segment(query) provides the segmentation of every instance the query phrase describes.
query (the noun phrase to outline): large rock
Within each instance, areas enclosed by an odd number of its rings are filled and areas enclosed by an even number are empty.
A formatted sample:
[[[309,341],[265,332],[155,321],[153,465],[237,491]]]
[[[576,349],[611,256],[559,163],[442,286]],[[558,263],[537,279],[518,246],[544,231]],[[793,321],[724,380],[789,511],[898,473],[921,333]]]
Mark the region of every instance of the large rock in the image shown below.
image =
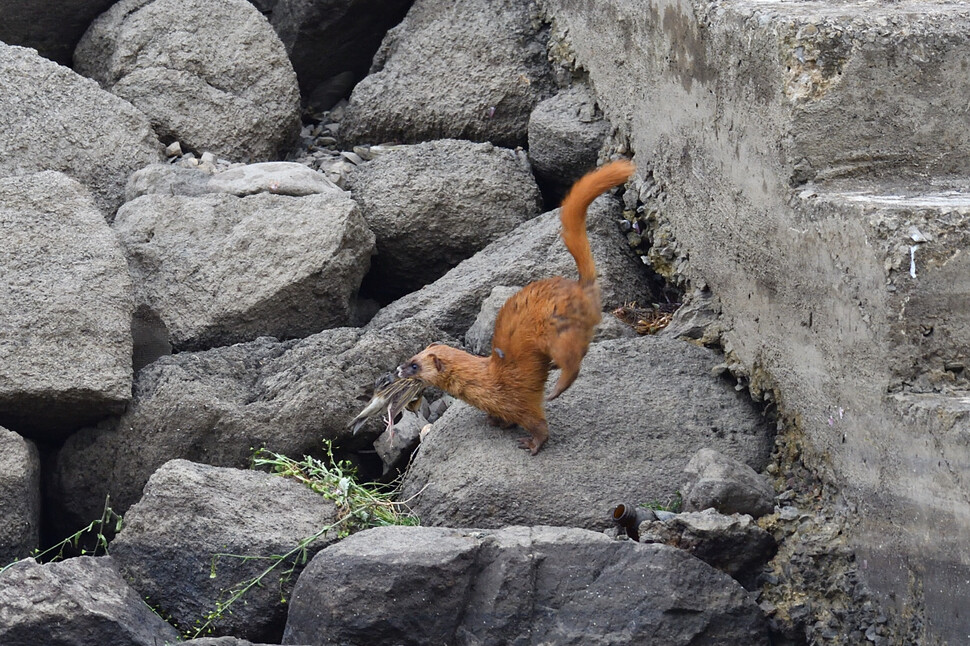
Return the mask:
[[[660,218],[687,280],[708,286],[720,301],[727,357],[749,376],[755,394],[772,389],[786,419],[796,420],[802,460],[822,472],[859,511],[851,542],[868,565],[863,578],[899,608],[925,608],[926,641],[962,642],[970,632],[970,621],[961,604],[970,594],[970,553],[963,538],[970,533],[970,487],[964,466],[970,463],[967,443],[954,440],[967,430],[970,324],[970,257],[967,253],[970,207],[966,189],[970,165],[970,75],[970,8],[960,3],[792,3],[739,0],[725,4],[655,1],[637,5],[609,0],[592,10],[572,0],[543,0],[579,64],[588,71],[602,110],[637,154],[654,160],[654,177],[667,191]]]
[[[179,643],[187,646],[269,646],[262,644],[255,644],[247,640],[229,636],[221,637],[202,637],[181,642]]]
[[[561,198],[570,185],[596,165],[599,152],[612,128],[597,106],[595,97],[587,84],[578,82],[576,84],[539,103],[531,113],[528,125],[528,156],[537,177],[552,194]]]
[[[113,509],[122,513],[139,499],[143,487],[153,472],[170,459],[183,458],[210,465],[248,467],[253,450],[260,447],[291,456],[313,455],[323,457],[321,439],[331,439],[343,450],[367,447],[382,425],[376,420],[353,438],[347,425],[364,405],[356,397],[361,387],[400,363],[416,348],[443,337],[437,329],[408,320],[379,331],[365,333],[357,329],[343,328],[326,331],[299,341],[282,343],[269,339],[196,353],[182,353],[160,359],[139,372],[132,404],[121,419],[83,430],[70,437],[57,456],[50,483],[52,514],[61,523],[60,534],[72,532],[100,515],[106,495],[110,494]]]
[[[766,464],[772,445],[772,430],[743,394],[736,392],[732,385],[710,375],[719,359],[714,352],[682,342],[648,336],[592,344],[574,385],[558,399],[545,405],[551,438],[536,457],[520,449],[516,438],[525,434],[520,428],[501,430],[489,425],[485,414],[463,403],[451,407],[425,438],[403,483],[403,496],[418,495],[412,506],[424,523],[443,526],[498,527],[508,524],[555,524],[605,529],[616,500],[630,500],[633,504],[667,498],[681,487],[684,467],[697,448],[713,447],[759,469]]]
[[[126,512],[123,529],[111,543],[111,555],[125,578],[138,593],[184,631],[200,626],[218,605],[273,564],[273,555],[284,555],[337,521],[336,505],[295,480],[260,472],[207,466],[174,459],[157,470],[147,482],[141,500]],[[271,641],[281,633],[287,609],[281,599],[288,598],[306,559],[337,538],[338,529],[306,544],[306,552],[292,555],[224,611],[210,626],[215,634],[228,634],[256,641]]]
[[[113,412],[119,412],[131,397],[132,363],[131,319],[133,308],[132,287],[123,252],[88,192],[81,184],[60,173],[46,172],[20,177],[0,179],[0,366],[0,423],[31,437],[47,437],[77,428]]]
[[[370,262],[374,239],[354,201],[340,190],[297,198],[263,193],[243,198],[226,195],[208,195],[197,197],[145,195],[120,208],[113,226],[126,253],[134,283],[137,303],[154,312],[167,328],[173,347],[195,349],[251,340],[264,335],[293,339],[352,322],[357,291]]]
[[[507,148],[526,145],[528,117],[537,102],[553,93],[552,76],[546,54],[546,35],[532,3],[513,0],[417,0],[401,24],[389,31],[369,75],[354,88],[339,133],[345,143],[417,142],[446,138],[488,141]]]
[[[76,71],[98,81],[105,89],[131,102],[149,116],[162,141],[179,141],[190,150],[211,152],[236,161],[261,161],[275,158],[296,140],[299,130],[299,93],[296,77],[283,46],[265,17],[247,0],[121,0],[99,17],[80,40],[74,56]]]
[[[125,190],[126,202],[144,195],[159,195],[195,197],[210,193],[223,193],[242,197],[262,193],[299,197],[313,194],[341,192],[343,191],[321,173],[303,164],[292,162],[264,162],[255,164],[236,165],[218,172],[209,172],[198,167],[185,167],[180,165],[164,163],[150,165],[133,173],[129,179]]]
[[[673,515],[669,520],[644,522],[639,527],[639,541],[644,542],[659,542],[686,550],[698,558],[733,577],[750,590],[756,590],[764,565],[777,553],[777,544],[773,536],[756,524],[751,516],[738,514],[725,515],[708,508],[702,512],[687,512]]]
[[[685,510],[697,512],[712,508],[725,515],[737,514],[747,514],[755,518],[771,513],[775,506],[775,492],[765,477],[759,474],[746,464],[711,448],[702,448],[690,460],[685,468],[687,480],[681,491]]]
[[[666,546],[614,541],[602,535],[578,529],[550,527],[511,527],[497,531],[388,527],[363,531],[317,554],[302,574],[294,592],[283,643],[322,645],[365,643],[377,646],[405,643],[435,644],[524,643],[569,645],[604,643],[648,646],[768,645],[767,625],[760,609],[735,581],[684,552]]]
[[[0,44],[0,114],[4,114],[0,132],[0,176],[29,174],[46,170],[61,170],[91,189],[105,216],[111,216],[121,203],[127,178],[134,170],[162,159],[162,148],[144,114],[125,101],[99,88],[97,84],[39,56],[34,50]],[[18,9],[14,12],[3,11],[4,21]]]
[[[40,644],[56,644],[64,646],[155,646],[178,641],[179,633],[155,613],[118,573],[110,557],[89,557],[85,556],[41,565],[30,559],[15,564],[0,574],[0,642],[5,646],[36,646]]]
[[[11,431],[0,426],[0,516],[4,519],[0,527],[0,568],[17,559],[27,558],[39,545],[40,511],[40,462],[36,445]]]
[[[5,18],[0,24],[0,41],[10,45],[29,47],[37,50],[41,55],[65,66],[70,66],[75,46],[92,21],[112,4],[115,0],[36,0],[26,3],[19,0],[0,0],[0,14]]]
[[[464,339],[467,350],[473,354],[484,356],[491,354],[495,323],[498,313],[507,300],[521,289],[517,287],[499,286],[493,288],[487,297],[482,301],[481,310],[470,327],[466,331]]]
[[[368,224],[377,236],[377,254],[368,281],[373,293],[387,300],[392,300],[436,280],[460,262],[525,221],[540,214],[540,195],[524,155],[490,145],[452,140],[442,140],[397,148],[358,168],[352,179],[351,188]]]
[[[482,303],[496,286],[523,286],[533,281],[558,275],[576,279],[576,264],[561,241],[559,211],[555,210],[526,222],[459,265],[435,282],[386,306],[367,325],[367,329],[379,329],[384,326],[411,317],[428,322],[457,337],[462,337],[478,316]],[[619,233],[615,223],[620,216],[619,203],[614,199],[602,196],[590,206],[587,218],[587,229],[599,279],[604,307],[614,307],[633,301],[646,302],[652,299],[651,289],[641,262],[631,251],[624,237]]]
[[[339,90],[348,90],[354,82],[366,75],[374,55],[388,29],[399,23],[411,5],[411,0],[280,0],[273,7],[271,22],[286,48],[298,78],[303,95],[312,102],[315,96],[325,95],[335,102],[340,98]],[[318,106],[323,109],[330,109],[324,99]]]

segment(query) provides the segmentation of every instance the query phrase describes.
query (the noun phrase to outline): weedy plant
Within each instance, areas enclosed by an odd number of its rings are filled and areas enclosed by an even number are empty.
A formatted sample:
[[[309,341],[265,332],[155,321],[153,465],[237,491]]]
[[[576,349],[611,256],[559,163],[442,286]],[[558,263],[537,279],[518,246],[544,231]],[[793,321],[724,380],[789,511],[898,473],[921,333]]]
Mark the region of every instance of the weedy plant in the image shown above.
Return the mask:
[[[683,507],[683,502],[681,492],[678,490],[669,496],[665,503],[658,500],[651,501],[640,505],[639,506],[657,511],[667,511],[675,513],[679,513]]]
[[[395,501],[399,480],[387,486],[358,482],[356,470],[348,460],[335,460],[331,443],[326,440],[323,445],[328,458],[321,460],[306,456],[299,461],[263,448],[256,450],[252,459],[252,469],[267,469],[273,474],[297,480],[334,503],[337,509],[337,520],[298,542],[291,550],[282,555],[260,556],[219,553],[213,555],[210,567],[210,578],[215,578],[219,560],[225,558],[267,562],[267,567],[254,577],[223,591],[216,601],[214,609],[183,634],[188,640],[213,633],[216,623],[253,588],[262,585],[274,572],[279,574],[278,584],[281,603],[287,603],[285,585],[308,559],[310,546],[319,539],[331,536],[343,538],[355,532],[372,527],[394,525],[418,525],[419,521],[408,506],[409,501]]]
[[[73,554],[95,556],[108,553],[108,540],[104,533],[110,529],[116,534],[122,529],[123,517],[112,510],[110,506],[110,497],[106,497],[103,512],[101,517],[75,533],[43,551],[37,549],[33,550],[29,557],[34,559],[38,562],[51,562],[63,559],[66,551],[70,550]],[[19,561],[17,560],[0,567],[0,574]],[[93,535],[94,547],[83,547],[82,544],[87,544]]]
[[[331,443],[325,441],[326,461],[306,456],[300,461],[262,449],[257,450],[253,457],[253,468],[268,467],[271,473],[297,480],[334,503],[338,511],[338,537],[342,538],[356,531],[372,527],[391,525],[418,525],[418,519],[411,511],[406,501],[395,501],[399,480],[388,486],[369,483],[363,484],[358,482],[355,469],[349,461],[334,459]]]

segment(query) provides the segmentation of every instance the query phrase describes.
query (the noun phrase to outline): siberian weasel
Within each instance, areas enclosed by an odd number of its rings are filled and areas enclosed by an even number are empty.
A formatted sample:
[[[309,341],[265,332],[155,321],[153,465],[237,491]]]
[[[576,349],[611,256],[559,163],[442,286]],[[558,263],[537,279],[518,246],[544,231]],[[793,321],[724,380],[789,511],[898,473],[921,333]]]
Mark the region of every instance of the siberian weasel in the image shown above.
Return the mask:
[[[519,424],[531,435],[518,441],[535,456],[549,435],[543,407],[543,397],[546,380],[553,364],[562,370],[549,400],[561,395],[575,380],[601,314],[600,292],[586,230],[586,211],[591,202],[603,192],[628,180],[636,168],[629,160],[618,160],[592,171],[577,181],[563,201],[561,207],[562,239],[577,265],[579,281],[556,277],[530,283],[506,301],[497,316],[490,357],[480,357],[442,344],[432,344],[398,368],[399,377],[416,377],[488,413],[493,422],[508,426]]]

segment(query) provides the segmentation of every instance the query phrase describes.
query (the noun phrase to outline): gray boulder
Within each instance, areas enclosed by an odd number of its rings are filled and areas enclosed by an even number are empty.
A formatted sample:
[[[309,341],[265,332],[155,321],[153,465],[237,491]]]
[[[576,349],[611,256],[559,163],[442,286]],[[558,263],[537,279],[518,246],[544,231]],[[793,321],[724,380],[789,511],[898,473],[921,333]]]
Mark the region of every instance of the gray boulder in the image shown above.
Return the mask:
[[[130,585],[184,631],[199,626],[216,607],[274,563],[269,557],[286,554],[337,521],[336,505],[298,481],[260,472],[207,466],[182,460],[171,460],[156,471],[146,485],[141,500],[126,512],[123,529],[111,543],[112,557]],[[287,610],[281,599],[287,599],[305,560],[337,538],[337,529],[307,544],[305,554],[295,553],[248,591],[210,625],[215,634],[228,634],[256,641],[270,641],[281,632]]]
[[[535,5],[514,0],[417,0],[401,24],[388,32],[369,75],[354,87],[339,133],[346,144],[396,141],[410,143],[446,138],[486,141],[507,147],[526,146],[528,117],[538,101],[554,93],[554,85],[546,51],[547,32],[541,25]]]
[[[437,281],[386,306],[367,325],[368,329],[375,329],[411,317],[428,322],[457,337],[463,336],[480,312],[481,304],[496,286],[523,286],[533,281],[559,275],[575,279],[577,275],[575,262],[561,241],[559,210],[529,220],[467,260],[461,263]],[[590,206],[587,218],[587,230],[598,273],[604,307],[613,307],[632,301],[644,301],[651,298],[651,290],[641,261],[634,256],[615,224],[619,216],[619,203],[610,197],[600,197]]]
[[[688,482],[683,486],[682,493],[685,511],[702,511],[712,507],[722,514],[747,514],[756,518],[774,512],[775,493],[770,483],[747,464],[712,448],[705,448],[698,451],[690,460],[684,470],[688,477]]]
[[[584,83],[578,83],[537,104],[530,116],[528,127],[528,155],[537,177],[556,194],[561,197],[572,183],[596,165],[599,152],[610,131],[610,125],[597,106],[592,90]]]
[[[351,189],[369,225],[377,237],[377,252],[368,281],[374,293],[388,300],[402,296],[437,279],[459,263],[525,221],[539,215],[541,208],[539,192],[524,155],[487,144],[453,140],[442,140],[396,148],[359,167],[351,179]]]
[[[0,426],[0,516],[4,519],[0,526],[0,568],[17,559],[27,558],[39,544],[40,508],[40,462],[36,445],[11,431]]]
[[[166,327],[175,349],[196,349],[247,341],[266,334],[291,339],[352,322],[357,291],[369,265],[374,239],[354,202],[341,191],[296,198],[263,193],[243,198],[223,194],[194,197],[147,195],[125,204],[118,212],[113,227],[127,255],[138,304],[154,312]]]
[[[116,569],[111,557],[89,557],[85,556],[41,565],[30,559],[16,563],[0,574],[0,642],[5,646],[37,646],[41,644],[56,644],[60,646],[153,646],[176,642],[180,636],[175,629],[155,613],[124,580]]]
[[[0,0],[0,13],[4,18],[0,25],[0,41],[8,44],[34,48],[41,55],[65,66],[70,67],[75,46],[92,21],[112,4],[115,0],[34,0],[27,2],[20,0]]]
[[[135,171],[129,178],[125,190],[125,201],[129,202],[145,195],[155,195],[197,197],[211,192],[208,184],[211,174],[197,167],[186,167],[178,164],[162,163],[155,163]]]
[[[325,175],[302,164],[293,162],[264,162],[252,164],[237,165],[223,171],[212,173],[197,167],[188,167],[172,164],[153,164],[133,173],[126,187],[126,202],[144,195],[186,196],[195,197],[210,193],[223,193],[241,197],[261,193],[298,197],[323,193],[336,193],[343,194],[343,190],[327,179]]]
[[[50,439],[122,409],[131,396],[132,362],[131,318],[133,309],[132,285],[122,251],[87,189],[64,174],[49,171],[20,177],[0,178],[0,366],[0,424],[32,437]]]
[[[298,78],[303,95],[316,107],[325,110],[342,97],[340,90],[349,90],[353,82],[365,76],[387,30],[401,21],[413,0],[279,0],[273,8],[271,23],[286,48]]]
[[[224,636],[220,637],[203,637],[180,642],[181,645],[188,646],[269,646],[264,644],[255,644],[250,641],[230,636]]]
[[[465,404],[453,405],[426,436],[402,485],[405,498],[422,491],[412,506],[425,524],[445,526],[497,527],[509,524],[554,524],[598,528],[607,528],[615,501],[627,499],[643,501],[667,498],[681,487],[683,466],[699,447],[712,447],[761,469],[766,463],[772,446],[771,431],[745,395],[710,374],[719,357],[712,351],[681,342],[647,336],[592,344],[573,387],[546,407],[551,437],[538,455],[532,456],[520,449],[516,438],[525,434],[521,429],[501,430],[489,425],[485,414]]]
[[[111,216],[121,203],[127,178],[135,170],[162,159],[162,149],[145,115],[127,102],[103,90],[95,83],[76,74],[69,69],[43,58],[33,50],[0,44],[0,114],[4,115],[0,131],[0,176],[23,175],[46,170],[60,170],[90,188],[104,216]],[[4,12],[5,20],[18,9]]]
[[[261,161],[275,158],[296,140],[299,130],[299,93],[296,77],[285,50],[266,18],[247,0],[121,0],[99,17],[83,36],[74,54],[75,70],[95,80],[112,93],[131,102],[150,117],[159,137],[166,141],[176,140],[195,152],[209,151],[236,161]]]
[[[756,589],[758,577],[763,567],[776,554],[777,546],[774,537],[755,523],[751,516],[738,514],[724,515],[710,509],[700,512],[690,512],[677,514],[665,521],[657,520],[640,524],[640,541],[646,543],[662,543],[686,550],[696,557],[733,577],[750,590]]]
[[[316,194],[344,194],[343,190],[327,179],[325,175],[302,164],[291,162],[265,162],[234,167],[215,174],[208,181],[208,192],[220,192],[242,197],[258,193],[269,193],[288,196],[299,197]]]
[[[417,527],[384,527],[361,532],[318,553],[304,571],[294,591],[283,643],[323,645],[366,643],[376,646],[406,643],[433,644],[627,644],[667,646],[768,645],[767,621],[753,600],[735,581],[682,551],[665,546],[611,540],[601,534],[578,529],[550,527],[510,527],[496,531]]]
[[[110,494],[113,509],[121,513],[137,501],[151,473],[172,458],[182,458],[218,466],[247,467],[254,449],[262,447],[285,455],[323,457],[321,439],[333,439],[342,450],[367,448],[384,425],[375,419],[354,437],[347,425],[364,405],[355,398],[360,388],[405,359],[414,348],[442,338],[439,330],[409,320],[376,332],[345,328],[326,331],[303,340],[281,343],[271,338],[197,353],[183,353],[159,359],[139,372],[132,404],[120,419],[74,433],[58,452],[49,485],[53,502],[52,516],[62,523],[61,534],[73,531],[100,515],[106,495]]]
[[[722,331],[719,321],[720,304],[714,295],[707,289],[695,289],[685,296],[683,304],[676,310],[669,323],[659,334],[685,340],[698,341],[705,344],[717,341]]]
[[[402,414],[400,420],[396,422],[392,430],[383,432],[374,442],[374,447],[384,466],[382,475],[386,476],[390,473],[392,477],[405,470],[413,453],[419,444],[421,432],[429,422],[424,417],[417,413],[406,410]]]
[[[482,356],[488,356],[491,352],[491,344],[494,331],[495,322],[499,311],[506,301],[521,289],[520,287],[495,286],[482,303],[480,312],[465,334],[465,343],[467,351]]]

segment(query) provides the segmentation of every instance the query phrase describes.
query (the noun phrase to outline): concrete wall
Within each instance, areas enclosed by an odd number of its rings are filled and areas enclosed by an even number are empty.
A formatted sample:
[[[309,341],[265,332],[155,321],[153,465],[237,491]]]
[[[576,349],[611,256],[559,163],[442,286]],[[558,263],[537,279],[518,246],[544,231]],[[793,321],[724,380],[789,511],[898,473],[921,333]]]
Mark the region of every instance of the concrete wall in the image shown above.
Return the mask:
[[[967,379],[970,315],[970,7],[929,1],[892,3],[635,0],[543,0],[561,51],[571,50],[578,65],[586,69],[605,113],[627,138],[641,168],[650,165],[667,192],[661,215],[674,234],[687,278],[707,284],[720,299],[727,328],[726,349],[748,371],[754,389],[773,387],[781,409],[805,434],[811,462],[858,507],[860,524],[854,539],[869,583],[900,605],[925,604],[928,641],[966,644],[970,635],[970,473],[970,383]]]

